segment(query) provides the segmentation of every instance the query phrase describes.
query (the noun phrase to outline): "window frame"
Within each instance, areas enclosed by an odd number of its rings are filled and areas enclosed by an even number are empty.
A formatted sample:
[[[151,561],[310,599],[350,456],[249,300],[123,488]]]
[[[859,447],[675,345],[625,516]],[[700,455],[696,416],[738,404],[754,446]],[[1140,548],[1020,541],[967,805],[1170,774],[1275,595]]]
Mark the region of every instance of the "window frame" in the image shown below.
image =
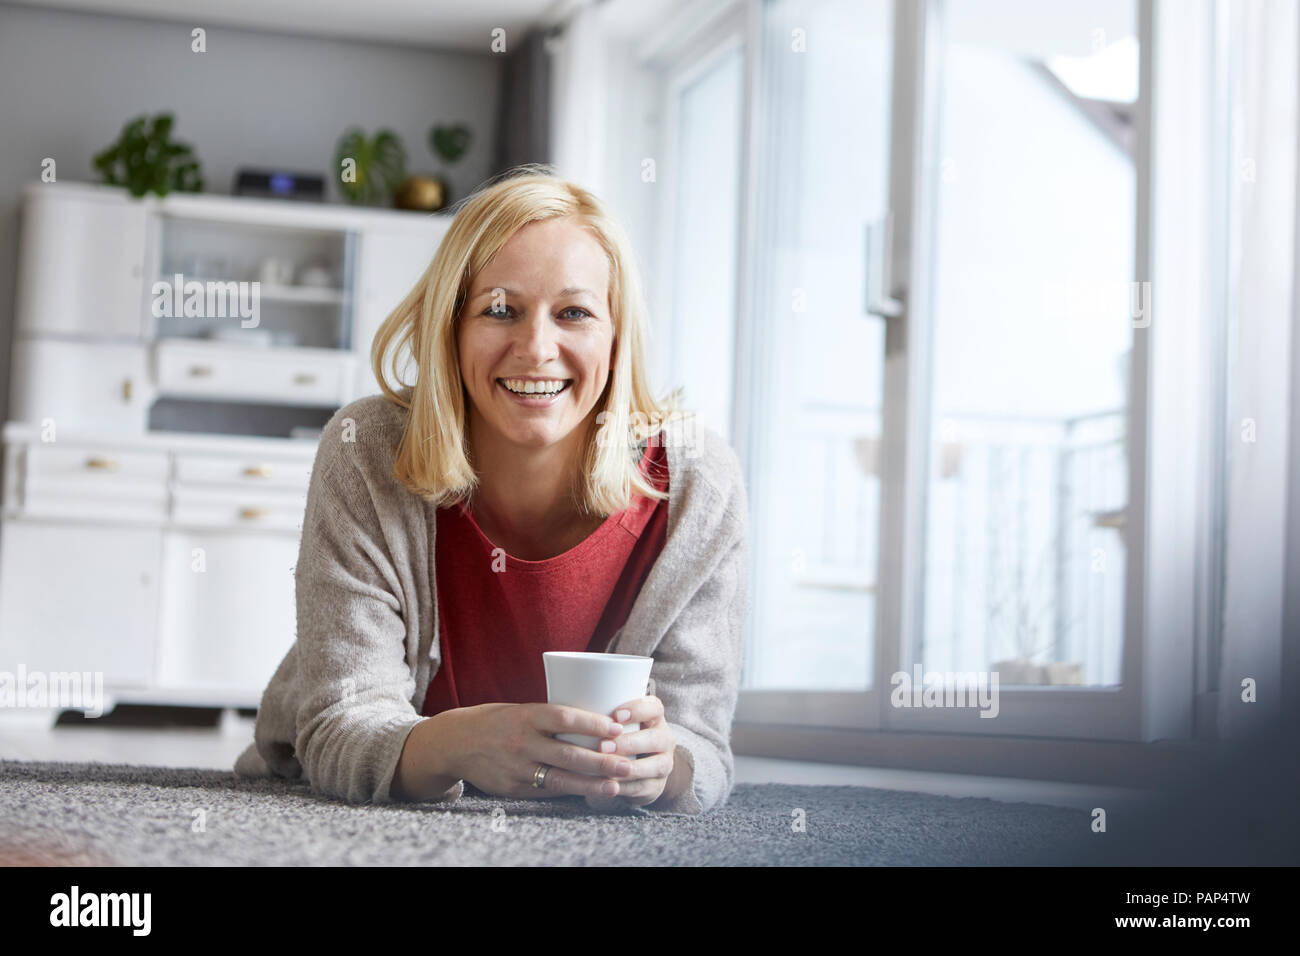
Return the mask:
[[[1216,170],[1208,150],[1196,151],[1210,119],[1194,120],[1209,104],[1177,86],[1178,74],[1212,75],[1214,23],[1211,16],[1186,15],[1163,0],[1135,0],[1141,53],[1139,99],[1133,106],[1136,186],[1134,282],[1150,281],[1161,293],[1151,327],[1133,329],[1128,417],[1130,442],[1123,656],[1119,687],[1000,689],[1000,718],[983,721],[973,708],[891,708],[889,679],[917,647],[923,581],[928,456],[929,298],[925,255],[934,226],[933,174],[925,175],[935,132],[944,0],[895,0],[890,182],[894,227],[891,271],[904,314],[887,323],[883,444],[902,453],[883,455],[881,527],[873,688],[865,692],[741,690],[735,721],[751,754],[780,751],[777,741],[792,730],[823,728],[802,744],[811,760],[840,752],[845,730],[1138,741],[1192,735],[1197,686],[1198,613],[1213,540],[1204,532],[1209,430],[1216,428],[1212,401],[1189,417],[1178,396],[1202,384],[1213,336],[1205,334],[1211,303],[1177,299],[1178,258],[1191,248],[1212,269],[1206,235],[1192,235],[1172,254],[1152,242],[1183,226],[1209,229],[1211,219],[1179,217],[1180,192],[1211,182]],[[765,227],[757,166],[763,135],[759,98],[764,81],[762,0],[735,0],[692,12],[692,28],[666,24],[662,35],[676,38],[652,60],[659,68],[717,45],[719,34],[743,35],[745,67],[733,435],[751,493],[751,547],[756,558],[763,554],[764,485],[753,480],[762,434],[759,374],[767,359],[754,305],[762,296],[759,256]],[[658,215],[660,265],[671,233],[671,189],[664,189]],[[655,286],[661,303],[671,294],[672,276],[661,266]],[[672,115],[665,102],[663,132],[672,136]],[[1187,66],[1189,41],[1199,62]],[[1185,321],[1176,318],[1180,305],[1191,308]],[[753,621],[747,645],[762,622]]]

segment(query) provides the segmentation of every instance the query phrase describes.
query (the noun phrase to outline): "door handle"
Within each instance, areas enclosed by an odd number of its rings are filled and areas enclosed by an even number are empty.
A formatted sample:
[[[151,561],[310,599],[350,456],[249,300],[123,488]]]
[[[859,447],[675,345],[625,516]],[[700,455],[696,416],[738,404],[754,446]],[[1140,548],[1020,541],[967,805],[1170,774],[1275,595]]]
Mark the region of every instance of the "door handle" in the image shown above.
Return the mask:
[[[879,316],[888,320],[901,318],[904,311],[904,302],[897,296],[892,287],[892,260],[893,214],[891,210],[882,220],[868,222],[866,241],[867,266],[866,271],[865,310],[867,314]]]

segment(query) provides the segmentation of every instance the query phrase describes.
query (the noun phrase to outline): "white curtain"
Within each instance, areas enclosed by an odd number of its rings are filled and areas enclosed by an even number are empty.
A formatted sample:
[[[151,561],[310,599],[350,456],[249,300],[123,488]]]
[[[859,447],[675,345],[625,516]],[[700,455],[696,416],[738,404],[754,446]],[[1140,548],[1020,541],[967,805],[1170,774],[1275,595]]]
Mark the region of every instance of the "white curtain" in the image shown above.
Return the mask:
[[[601,195],[605,192],[606,113],[608,94],[605,35],[599,10],[595,6],[585,5],[576,10],[560,35],[548,41],[551,57],[551,155],[557,174]]]
[[[1219,687],[1219,729],[1221,737],[1240,737],[1258,731],[1281,718],[1283,697],[1296,691],[1282,684],[1283,612],[1286,599],[1286,530],[1290,419],[1290,386],[1296,245],[1297,58],[1300,36],[1295,0],[1236,0],[1230,5],[1237,56],[1233,108],[1236,126],[1232,198],[1235,256],[1229,267],[1234,280],[1229,398],[1230,421],[1224,624]],[[1256,703],[1243,702],[1243,681],[1255,682]]]

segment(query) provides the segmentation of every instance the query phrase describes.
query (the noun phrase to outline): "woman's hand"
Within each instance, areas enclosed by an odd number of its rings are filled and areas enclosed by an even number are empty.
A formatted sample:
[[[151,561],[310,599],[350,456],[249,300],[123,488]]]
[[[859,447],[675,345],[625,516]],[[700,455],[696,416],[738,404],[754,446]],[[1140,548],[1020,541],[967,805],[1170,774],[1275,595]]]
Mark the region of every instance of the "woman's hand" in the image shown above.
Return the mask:
[[[587,797],[588,804],[600,809],[616,804],[644,806],[657,801],[670,788],[670,778],[673,774],[676,740],[666,720],[662,701],[656,696],[648,695],[628,702],[614,711],[614,719],[625,724],[640,723],[641,729],[602,742],[600,746],[604,753],[615,756],[626,756],[633,759],[631,776],[619,780],[616,798],[601,794]]]
[[[517,798],[541,798],[564,794],[579,794],[592,797],[618,794],[621,780],[631,779],[637,760],[619,755],[599,752],[555,739],[554,734],[571,733],[601,738],[616,737],[623,732],[622,725],[602,715],[577,708],[546,703],[492,703],[446,711],[445,735],[440,742],[443,772],[455,778],[465,780],[484,792]],[[533,787],[534,775],[540,763],[549,767],[542,788]]]

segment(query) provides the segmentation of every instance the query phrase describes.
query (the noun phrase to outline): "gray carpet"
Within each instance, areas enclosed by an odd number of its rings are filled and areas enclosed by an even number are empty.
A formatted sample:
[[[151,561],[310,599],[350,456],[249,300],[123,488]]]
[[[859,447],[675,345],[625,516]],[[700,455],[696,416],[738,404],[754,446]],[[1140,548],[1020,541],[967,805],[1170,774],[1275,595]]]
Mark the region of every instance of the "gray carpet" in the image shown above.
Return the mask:
[[[1051,865],[1089,829],[1085,810],[845,786],[738,785],[727,804],[700,818],[662,815],[636,808],[610,815],[593,811],[578,797],[518,801],[468,794],[455,804],[352,805],[315,794],[302,782],[238,778],[231,772],[93,763],[47,763],[0,760],[0,862],[124,865],[724,865]],[[804,810],[804,832],[794,830],[795,809]]]

